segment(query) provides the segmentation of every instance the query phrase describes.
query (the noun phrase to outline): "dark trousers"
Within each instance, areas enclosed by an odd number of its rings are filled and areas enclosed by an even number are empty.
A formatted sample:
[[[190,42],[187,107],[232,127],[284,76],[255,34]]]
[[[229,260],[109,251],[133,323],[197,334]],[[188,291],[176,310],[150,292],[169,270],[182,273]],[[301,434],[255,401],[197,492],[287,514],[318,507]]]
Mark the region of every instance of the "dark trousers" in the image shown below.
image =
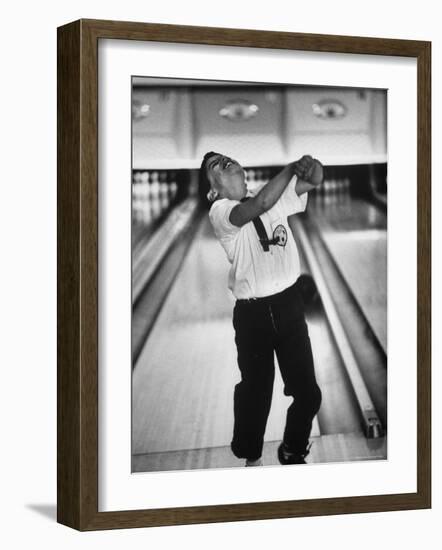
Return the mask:
[[[276,354],[284,385],[284,394],[294,398],[287,411],[283,440],[290,452],[305,454],[312,425],[312,421],[321,404],[321,391],[316,381],[310,340],[304,314],[304,308],[301,296],[295,284],[288,289],[274,296],[252,300],[238,300],[235,305],[233,319],[241,380],[235,387],[234,396],[234,430],[231,449],[238,458],[258,459],[262,454],[264,435],[271,404],[274,378],[274,351]]]

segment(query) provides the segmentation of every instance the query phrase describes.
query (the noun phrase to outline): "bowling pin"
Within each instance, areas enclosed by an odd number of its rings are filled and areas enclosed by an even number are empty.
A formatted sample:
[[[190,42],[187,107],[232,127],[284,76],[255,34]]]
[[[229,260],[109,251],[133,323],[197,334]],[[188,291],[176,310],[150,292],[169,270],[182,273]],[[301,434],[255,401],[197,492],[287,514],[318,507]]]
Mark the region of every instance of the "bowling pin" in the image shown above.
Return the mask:
[[[170,188],[171,199],[174,200],[177,192],[177,185],[175,181],[172,181],[169,186]]]
[[[335,179],[334,181],[333,196],[333,203],[336,204],[338,203],[339,183],[339,179]]]
[[[160,182],[160,196],[161,208],[163,211],[166,210],[169,203],[168,194],[168,187],[166,182],[162,182],[161,184]]]
[[[167,179],[167,175],[166,172],[160,172],[158,177],[159,181],[160,188],[159,191],[159,198],[161,205],[161,209],[162,211],[166,210],[166,209],[169,204]]]
[[[134,176],[134,179],[132,187],[132,209],[134,217],[137,221],[139,220],[140,204],[140,199],[141,173],[137,171]]]
[[[149,191],[150,191],[149,198],[152,214],[155,220],[161,213],[160,190],[160,184],[158,178],[158,174],[156,171],[151,173],[151,179]]]
[[[141,215],[144,208],[145,195],[147,194],[148,178],[149,176],[147,171],[140,172],[139,184],[137,192],[137,209],[140,214],[140,218],[141,220]]]
[[[149,181],[150,175],[148,171],[143,173],[143,181],[142,186],[140,190],[140,209],[142,222],[146,224],[150,222],[151,215],[150,214],[150,207],[148,198],[149,196]]]
[[[149,172],[146,171],[143,175],[143,180],[141,190],[141,196],[142,208],[144,209],[146,205],[147,202],[148,204],[149,190],[150,180],[150,176]]]

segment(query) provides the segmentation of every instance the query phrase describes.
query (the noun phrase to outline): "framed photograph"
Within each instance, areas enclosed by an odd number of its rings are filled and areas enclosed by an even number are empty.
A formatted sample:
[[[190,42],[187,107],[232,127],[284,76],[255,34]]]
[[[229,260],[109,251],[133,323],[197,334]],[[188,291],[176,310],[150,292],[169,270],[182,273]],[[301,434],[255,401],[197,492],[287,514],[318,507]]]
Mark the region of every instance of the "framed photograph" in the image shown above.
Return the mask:
[[[58,30],[58,521],[79,531],[427,508],[431,507],[430,297],[431,46],[430,42],[80,19]]]

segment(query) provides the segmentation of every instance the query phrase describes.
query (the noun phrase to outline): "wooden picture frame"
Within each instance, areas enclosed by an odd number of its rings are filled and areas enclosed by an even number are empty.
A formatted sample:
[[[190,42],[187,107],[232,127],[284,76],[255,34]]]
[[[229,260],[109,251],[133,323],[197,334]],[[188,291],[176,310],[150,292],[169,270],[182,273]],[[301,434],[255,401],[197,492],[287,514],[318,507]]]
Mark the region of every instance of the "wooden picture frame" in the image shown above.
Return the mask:
[[[58,28],[58,397],[58,452],[57,456],[58,494],[57,516],[60,523],[83,531],[90,530],[233,521],[427,508],[431,507],[431,410],[430,351],[431,325],[430,234],[431,106],[431,46],[430,42],[343,36],[322,35],[95,20],[80,20]],[[98,43],[100,39],[130,40],[277,49],[409,57],[416,58],[418,75],[418,140],[417,147],[418,169],[418,223],[417,264],[418,268],[417,371],[417,493],[411,493],[206,506],[98,512],[98,184],[98,124]]]

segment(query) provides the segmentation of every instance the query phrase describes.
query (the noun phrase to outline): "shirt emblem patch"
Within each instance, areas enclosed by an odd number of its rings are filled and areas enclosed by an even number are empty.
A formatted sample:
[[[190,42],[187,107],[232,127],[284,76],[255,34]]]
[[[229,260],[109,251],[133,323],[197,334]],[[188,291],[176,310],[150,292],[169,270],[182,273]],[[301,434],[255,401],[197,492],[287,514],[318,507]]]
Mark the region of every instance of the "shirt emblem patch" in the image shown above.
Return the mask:
[[[287,242],[287,233],[286,228],[282,225],[280,224],[274,229],[273,234],[273,239],[274,243],[278,245],[278,246],[285,247]]]

